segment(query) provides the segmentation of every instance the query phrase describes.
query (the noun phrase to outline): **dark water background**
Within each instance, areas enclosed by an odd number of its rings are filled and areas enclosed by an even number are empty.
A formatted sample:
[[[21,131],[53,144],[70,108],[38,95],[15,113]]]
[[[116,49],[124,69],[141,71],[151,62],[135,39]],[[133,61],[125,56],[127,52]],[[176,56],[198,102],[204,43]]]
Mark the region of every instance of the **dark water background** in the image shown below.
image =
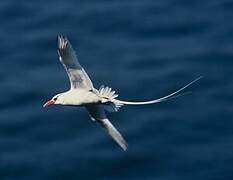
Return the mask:
[[[198,0],[194,1],[180,0],[155,0],[113,1],[102,0],[90,1],[37,1],[1,0],[0,5],[0,66],[0,92],[1,96],[0,105],[0,180],[17,179],[27,180],[36,179],[138,179],[179,180],[192,180],[201,179],[206,180],[233,179],[233,77],[233,1],[227,0]],[[123,152],[105,133],[99,126],[91,121],[84,109],[71,107],[56,107],[43,109],[42,104],[54,94],[64,91],[70,86],[65,73],[57,58],[57,34],[67,35],[77,52],[81,63],[89,74],[97,88],[102,84],[108,85],[118,92],[122,99],[135,100],[146,100],[152,97],[161,97],[179,88],[200,75],[206,76],[201,81],[189,88],[193,94],[156,105],[136,107],[123,107],[119,113],[109,114],[110,119],[122,133],[129,143],[129,148],[127,152]]]

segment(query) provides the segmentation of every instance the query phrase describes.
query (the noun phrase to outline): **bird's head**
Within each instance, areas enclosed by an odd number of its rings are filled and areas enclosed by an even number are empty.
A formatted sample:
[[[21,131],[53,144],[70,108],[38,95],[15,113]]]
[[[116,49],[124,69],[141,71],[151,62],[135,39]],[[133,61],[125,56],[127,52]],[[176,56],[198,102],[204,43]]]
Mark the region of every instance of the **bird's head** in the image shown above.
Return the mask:
[[[55,104],[61,104],[60,100],[61,102],[61,98],[62,94],[58,94],[56,95],[51,99],[46,102],[43,106],[43,107],[47,107]]]

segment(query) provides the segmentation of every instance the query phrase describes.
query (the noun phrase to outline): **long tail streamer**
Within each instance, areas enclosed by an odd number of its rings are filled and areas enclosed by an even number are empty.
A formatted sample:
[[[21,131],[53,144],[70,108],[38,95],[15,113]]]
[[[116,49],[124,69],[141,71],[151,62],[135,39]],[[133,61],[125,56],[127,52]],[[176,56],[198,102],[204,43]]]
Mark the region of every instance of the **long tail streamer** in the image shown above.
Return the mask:
[[[176,97],[182,96],[183,95],[187,93],[181,94],[183,93],[179,94],[179,93],[190,86],[191,85],[196,82],[202,78],[204,77],[202,76],[201,76],[197,78],[188,84],[176,91],[166,96],[153,100],[140,102],[136,102],[126,101],[114,99],[113,102],[116,103],[127,105],[140,105],[153,104],[165,101],[172,99]]]

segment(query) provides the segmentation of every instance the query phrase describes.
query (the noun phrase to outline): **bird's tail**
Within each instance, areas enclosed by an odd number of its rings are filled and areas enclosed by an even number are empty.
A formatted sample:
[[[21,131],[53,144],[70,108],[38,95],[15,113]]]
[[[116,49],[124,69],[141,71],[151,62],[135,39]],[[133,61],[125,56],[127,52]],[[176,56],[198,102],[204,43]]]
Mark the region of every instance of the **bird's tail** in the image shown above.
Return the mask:
[[[169,100],[173,98],[178,97],[187,93],[178,94],[182,91],[188,87],[202,78],[202,76],[201,76],[197,78],[183,87],[176,91],[168,95],[154,100],[139,102],[123,101],[124,100],[113,99],[112,102],[117,104],[128,105],[140,105],[153,104]]]
[[[117,102],[115,101],[118,96],[119,95],[115,93],[115,91],[111,90],[113,89],[107,86],[106,87],[102,85],[99,89],[98,91],[100,96],[102,99],[102,105],[104,108],[106,110],[110,112],[117,112],[123,104],[119,102]]]

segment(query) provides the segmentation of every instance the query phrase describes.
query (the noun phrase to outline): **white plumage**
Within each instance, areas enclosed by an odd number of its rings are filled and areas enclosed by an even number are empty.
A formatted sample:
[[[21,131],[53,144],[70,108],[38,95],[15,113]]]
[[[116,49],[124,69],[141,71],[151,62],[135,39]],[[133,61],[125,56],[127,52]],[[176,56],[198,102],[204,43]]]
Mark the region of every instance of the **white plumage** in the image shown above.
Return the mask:
[[[136,105],[153,104],[168,100],[175,97],[180,95],[179,93],[192,84],[200,79],[201,77],[196,79],[180,89],[171,94],[161,98],[149,101],[141,102],[136,102],[124,101],[116,99],[119,95],[108,86],[100,86],[99,90],[95,89],[89,77],[83,68],[78,61],[76,54],[67,38],[60,36],[58,38],[58,48],[59,60],[63,65],[68,75],[70,82],[70,90],[56,95],[50,100],[45,103],[44,107],[54,104],[68,105],[79,106],[85,106],[91,118],[91,119],[99,123],[107,132],[120,146],[124,150],[126,150],[128,146],[126,142],[120,133],[112,124],[107,117],[105,111],[114,112],[118,111],[123,105]]]

